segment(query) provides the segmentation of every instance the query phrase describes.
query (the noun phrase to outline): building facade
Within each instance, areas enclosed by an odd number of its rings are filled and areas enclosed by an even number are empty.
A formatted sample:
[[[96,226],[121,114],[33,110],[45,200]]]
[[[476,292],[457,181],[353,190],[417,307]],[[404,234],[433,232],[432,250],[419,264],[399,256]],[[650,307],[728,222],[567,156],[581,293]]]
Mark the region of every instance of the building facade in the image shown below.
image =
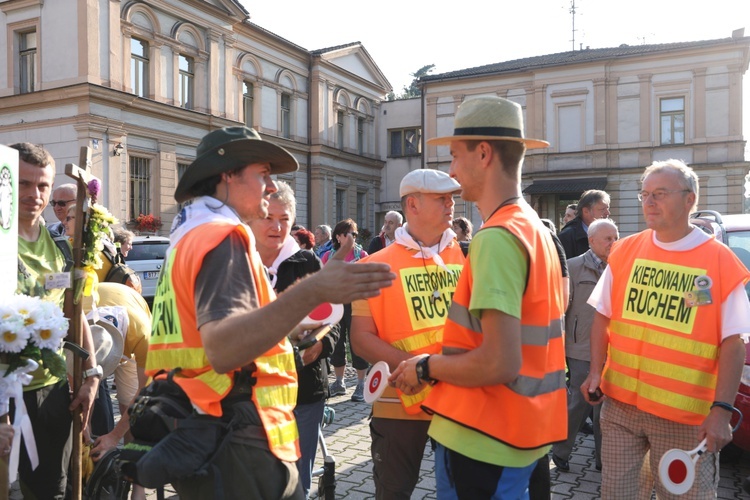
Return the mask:
[[[452,135],[455,111],[460,103],[473,96],[496,95],[518,102],[523,108],[527,136],[547,140],[551,147],[527,152],[523,170],[523,192],[542,217],[559,222],[567,204],[575,202],[585,189],[605,189],[611,196],[611,212],[623,235],[634,233],[645,227],[636,193],[640,190],[639,180],[644,168],[653,161],[674,158],[685,161],[699,174],[701,192],[699,208],[716,210],[722,213],[749,212],[743,192],[750,166],[745,159],[746,140],[742,131],[743,81],[750,59],[750,38],[738,29],[730,38],[706,41],[583,50],[517,60],[421,78],[424,138]],[[445,169],[451,161],[448,146],[426,146],[424,166]],[[482,220],[468,204],[463,210],[477,223]]]
[[[63,173],[65,163],[77,163],[81,145],[93,149],[92,170],[105,186],[101,200],[120,221],[131,221],[141,213],[161,216],[165,233],[179,208],[172,196],[179,177],[195,157],[195,148],[204,134],[219,127],[243,124],[256,128],[263,138],[287,148],[300,162],[299,172],[282,176],[296,190],[298,222],[305,225],[332,224],[344,217],[354,218],[363,227],[373,228],[384,161],[379,152],[378,120],[382,98],[392,87],[360,42],[311,52],[248,21],[248,13],[237,0],[0,0],[0,39],[6,40],[6,50],[0,52],[0,143],[31,142],[44,145],[57,160],[57,184],[69,182]]]

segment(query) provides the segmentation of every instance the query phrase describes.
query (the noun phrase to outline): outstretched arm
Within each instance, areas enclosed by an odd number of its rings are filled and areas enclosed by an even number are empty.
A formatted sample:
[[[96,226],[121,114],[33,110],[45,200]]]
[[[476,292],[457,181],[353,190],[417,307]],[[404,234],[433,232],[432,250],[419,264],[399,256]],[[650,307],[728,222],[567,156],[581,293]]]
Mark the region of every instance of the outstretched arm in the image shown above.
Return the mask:
[[[390,286],[395,277],[387,264],[345,264],[344,259],[354,245],[353,237],[348,235],[347,240],[331,258],[321,271],[303,278],[268,305],[204,324],[200,329],[201,336],[208,359],[215,371],[224,373],[247,364],[271,348],[294,329],[317,305],[324,302],[345,303],[378,295],[383,287]]]

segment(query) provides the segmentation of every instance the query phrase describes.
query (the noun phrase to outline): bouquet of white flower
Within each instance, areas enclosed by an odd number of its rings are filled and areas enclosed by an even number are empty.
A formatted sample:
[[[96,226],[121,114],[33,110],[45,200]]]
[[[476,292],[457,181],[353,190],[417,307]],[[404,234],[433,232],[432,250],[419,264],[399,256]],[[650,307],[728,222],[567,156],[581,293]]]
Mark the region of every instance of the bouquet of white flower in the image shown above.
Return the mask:
[[[0,362],[8,366],[3,376],[7,376],[17,369],[26,366],[28,359],[45,366],[55,377],[62,378],[66,376],[66,366],[64,358],[59,354],[63,340],[68,331],[68,319],[64,317],[61,309],[55,304],[39,298],[18,294],[0,306]]]

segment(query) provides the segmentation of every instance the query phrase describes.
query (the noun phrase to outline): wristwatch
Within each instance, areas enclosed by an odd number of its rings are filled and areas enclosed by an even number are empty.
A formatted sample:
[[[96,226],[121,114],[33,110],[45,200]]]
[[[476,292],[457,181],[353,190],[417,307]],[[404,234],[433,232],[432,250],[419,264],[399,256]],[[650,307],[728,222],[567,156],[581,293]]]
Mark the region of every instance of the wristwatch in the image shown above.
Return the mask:
[[[429,370],[429,360],[430,356],[429,355],[417,361],[416,368],[416,373],[418,381],[427,383],[430,385],[434,385],[438,381],[430,377]]]
[[[84,371],[83,374],[83,379],[86,379],[90,377],[95,377],[102,378],[103,376],[103,371],[101,366],[97,364],[97,366],[91,368]]]

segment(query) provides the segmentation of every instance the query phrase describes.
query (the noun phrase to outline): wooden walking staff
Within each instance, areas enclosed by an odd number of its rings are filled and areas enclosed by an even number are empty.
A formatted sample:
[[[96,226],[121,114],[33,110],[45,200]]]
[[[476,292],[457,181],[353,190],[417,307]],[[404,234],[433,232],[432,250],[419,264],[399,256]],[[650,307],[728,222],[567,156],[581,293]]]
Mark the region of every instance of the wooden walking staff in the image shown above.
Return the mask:
[[[76,291],[80,285],[79,281],[85,280],[86,276],[79,272],[82,267],[82,262],[84,253],[83,242],[86,214],[86,202],[88,195],[88,183],[96,178],[88,172],[91,164],[91,151],[89,147],[81,147],[79,162],[81,167],[71,164],[66,164],[65,174],[74,179],[77,185],[77,190],[73,244],[73,261],[74,259],[72,286],[66,291],[65,300],[65,309],[66,315],[70,320],[70,325],[67,341],[82,346],[82,304],[80,300],[76,304],[75,297]],[[73,446],[71,460],[71,475],[68,480],[72,485],[72,500],[80,500],[82,495],[82,468],[81,457],[83,424],[80,406],[73,411]],[[77,394],[82,384],[82,359],[77,355],[74,356],[73,385],[72,392],[74,398]]]

